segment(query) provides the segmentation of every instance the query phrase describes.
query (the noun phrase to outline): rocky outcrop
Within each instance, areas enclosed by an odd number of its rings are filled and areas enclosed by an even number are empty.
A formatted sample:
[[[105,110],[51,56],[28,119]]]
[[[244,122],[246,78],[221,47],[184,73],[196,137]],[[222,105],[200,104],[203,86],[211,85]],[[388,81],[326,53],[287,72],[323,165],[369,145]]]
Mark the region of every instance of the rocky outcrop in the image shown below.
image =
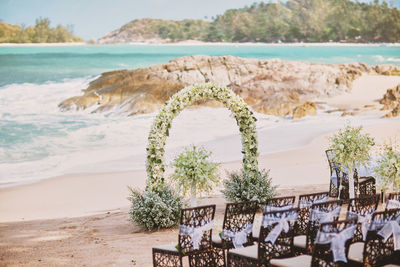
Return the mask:
[[[392,109],[398,105],[399,103],[400,105],[400,84],[395,87],[387,90],[383,97],[380,101],[380,104],[383,104],[382,110],[388,110]]]
[[[306,102],[321,96],[334,96],[350,90],[354,79],[365,73],[376,73],[372,67],[361,63],[355,64],[327,65],[329,64],[273,60],[266,60],[248,59],[229,56],[216,57],[200,56],[188,56],[175,59],[167,63],[134,70],[122,70],[104,73],[97,79],[91,82],[88,88],[83,90],[83,96],[75,96],[64,101],[59,105],[62,110],[81,109],[92,107],[93,112],[122,112],[130,114],[136,114],[154,112],[173,94],[184,87],[195,83],[212,82],[229,86],[258,112],[280,116],[285,115],[291,115],[294,109]]]
[[[307,102],[297,107],[293,110],[293,119],[300,118],[311,115],[316,115],[317,111],[316,103],[312,102]]]
[[[400,76],[400,66],[389,65],[387,64],[381,64],[383,65],[379,65],[375,66],[374,70],[375,70],[377,74],[384,75],[392,76],[397,75],[395,76]]]
[[[387,118],[396,117],[400,116],[400,104],[399,104],[395,107],[394,107],[392,111],[391,111],[385,115],[384,114],[384,118]]]

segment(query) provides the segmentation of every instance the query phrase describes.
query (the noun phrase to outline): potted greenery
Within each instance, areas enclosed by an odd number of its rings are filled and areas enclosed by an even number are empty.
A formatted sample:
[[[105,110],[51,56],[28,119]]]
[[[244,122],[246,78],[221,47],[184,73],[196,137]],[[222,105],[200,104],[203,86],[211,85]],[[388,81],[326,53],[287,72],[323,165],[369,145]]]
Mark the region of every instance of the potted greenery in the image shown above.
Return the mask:
[[[211,153],[202,148],[198,148],[195,146],[191,146],[190,148],[185,148],[183,152],[176,157],[172,163],[175,168],[174,173],[169,177],[177,183],[178,188],[182,189],[183,195],[187,195],[190,191],[190,203],[192,207],[197,206],[197,193],[207,192],[212,191],[213,185],[217,184],[219,179],[217,171],[218,163],[211,162],[209,159]]]
[[[362,165],[366,166],[369,162],[370,158],[370,151],[371,147],[375,144],[374,139],[367,134],[361,134],[362,127],[356,127],[346,126],[345,129],[341,129],[338,133],[331,137],[331,148],[334,152],[334,156],[333,161],[340,165],[342,170],[348,170],[349,188],[349,198],[355,198],[354,181],[354,169]],[[339,192],[341,190],[339,187]]]
[[[382,192],[389,190],[390,188],[397,193],[400,189],[400,153],[396,151],[392,145],[384,145],[382,153],[380,159],[378,159],[376,166],[374,170],[375,174],[379,177],[379,185]]]

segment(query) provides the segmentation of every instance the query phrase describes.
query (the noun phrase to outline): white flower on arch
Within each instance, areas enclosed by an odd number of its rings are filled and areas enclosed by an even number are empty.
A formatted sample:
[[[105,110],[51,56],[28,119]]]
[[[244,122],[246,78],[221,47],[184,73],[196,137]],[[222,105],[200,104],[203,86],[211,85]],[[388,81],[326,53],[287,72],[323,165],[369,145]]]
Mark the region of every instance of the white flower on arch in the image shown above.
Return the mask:
[[[221,103],[231,111],[237,122],[241,134],[243,159],[243,168],[245,172],[254,173],[258,172],[258,166],[257,155],[258,157],[257,146],[256,119],[247,104],[237,95],[230,89],[224,86],[211,83],[203,83],[186,87],[175,94],[168,100],[160,110],[152,125],[148,138],[147,157],[146,168],[148,177],[147,186],[151,188],[156,185],[164,183],[164,175],[165,169],[164,158],[166,139],[169,135],[169,131],[172,121],[183,109],[197,101],[205,99],[212,99]]]

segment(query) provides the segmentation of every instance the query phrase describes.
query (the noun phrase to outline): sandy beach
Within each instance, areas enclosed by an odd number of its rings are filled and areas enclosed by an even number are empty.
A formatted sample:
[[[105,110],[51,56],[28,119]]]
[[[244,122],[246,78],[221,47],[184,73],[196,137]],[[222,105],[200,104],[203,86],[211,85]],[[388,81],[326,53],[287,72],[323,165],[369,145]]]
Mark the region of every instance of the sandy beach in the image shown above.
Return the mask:
[[[90,266],[151,266],[151,247],[157,244],[172,242],[177,239],[177,230],[173,229],[151,232],[147,232],[142,228],[130,222],[128,212],[130,204],[127,198],[129,194],[128,186],[144,189],[146,178],[146,172],[142,169],[133,171],[117,171],[113,172],[70,174],[19,186],[0,188],[0,266],[69,266],[73,265]],[[386,113],[380,110],[381,105],[377,102],[388,89],[400,84],[400,77],[376,76],[363,76],[354,82],[352,91],[344,95],[325,99],[316,99],[326,103],[315,118],[308,118],[286,122],[285,126],[279,126],[272,128],[265,127],[258,134],[260,148],[259,165],[261,169],[269,169],[274,184],[278,185],[278,194],[283,195],[295,195],[328,190],[329,170],[324,151],[329,147],[329,137],[347,121],[354,125],[363,125],[365,131],[375,138],[378,145],[392,138],[400,138],[400,118],[384,119],[379,118]],[[201,198],[201,204],[216,203],[217,207],[215,231],[221,228],[225,201],[219,187],[211,195]],[[230,143],[229,138],[211,140],[217,151],[218,158],[224,157],[229,158],[230,149],[241,150],[237,143]],[[337,121],[336,125],[329,122],[323,123],[328,106],[331,109],[343,109],[357,112],[356,116],[347,116],[339,120],[340,114],[328,118]],[[239,159],[222,161],[220,167],[221,181],[226,176],[226,170],[238,170],[242,167]],[[267,145],[276,142],[273,149]]]

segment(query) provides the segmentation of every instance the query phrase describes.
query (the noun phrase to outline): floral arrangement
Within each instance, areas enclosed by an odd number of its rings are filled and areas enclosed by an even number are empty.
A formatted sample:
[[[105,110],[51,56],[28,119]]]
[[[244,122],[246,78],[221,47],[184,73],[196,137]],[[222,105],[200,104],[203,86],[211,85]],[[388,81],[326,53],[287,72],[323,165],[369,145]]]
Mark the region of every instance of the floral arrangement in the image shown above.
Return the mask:
[[[341,130],[331,138],[331,148],[334,152],[334,156],[333,161],[341,166],[342,171],[347,169],[349,180],[349,194],[350,198],[355,198],[354,185],[354,169],[359,166],[364,165],[368,165],[370,158],[370,151],[371,147],[375,145],[374,139],[367,134],[361,134],[362,127],[355,127],[347,126]]]
[[[177,183],[177,186],[185,197],[190,190],[191,198],[191,207],[197,206],[196,193],[210,192],[215,184],[218,184],[219,179],[217,171],[218,164],[209,160],[211,153],[202,148],[197,148],[196,146],[192,146],[187,148],[175,158],[172,164],[175,168],[174,172],[171,176],[172,180]]]
[[[377,164],[374,170],[375,174],[380,178],[379,184],[381,191],[385,191],[391,188],[395,191],[400,191],[400,152],[395,151],[394,147],[389,145],[385,145],[381,157],[377,162]]]
[[[228,179],[224,181],[224,185],[225,189],[222,192],[228,200],[234,202],[257,201],[260,203],[265,203],[267,199],[274,197],[276,194],[276,186],[272,186],[272,180],[269,176],[269,171],[261,170],[263,171],[258,171],[256,175],[250,175],[242,170],[241,172],[232,172],[228,174]]]
[[[182,208],[184,208],[184,204],[181,198],[172,188],[165,184],[152,188],[152,191],[147,189],[143,192],[129,187],[131,193],[129,199],[131,202],[130,219],[134,222],[144,226],[148,230],[172,227],[178,225]]]
[[[257,173],[258,169],[258,165],[257,158],[258,154],[257,150],[256,119],[253,115],[253,113],[242,99],[231,90],[224,86],[217,85],[212,83],[203,83],[186,87],[172,96],[164,105],[155,119],[151,128],[148,138],[147,157],[146,168],[148,176],[147,187],[152,187],[164,182],[165,163],[164,162],[164,147],[166,143],[166,139],[169,135],[169,131],[172,121],[183,109],[197,101],[205,99],[213,99],[218,101],[230,110],[235,118],[241,132],[242,140],[243,166],[244,172],[253,173]]]

